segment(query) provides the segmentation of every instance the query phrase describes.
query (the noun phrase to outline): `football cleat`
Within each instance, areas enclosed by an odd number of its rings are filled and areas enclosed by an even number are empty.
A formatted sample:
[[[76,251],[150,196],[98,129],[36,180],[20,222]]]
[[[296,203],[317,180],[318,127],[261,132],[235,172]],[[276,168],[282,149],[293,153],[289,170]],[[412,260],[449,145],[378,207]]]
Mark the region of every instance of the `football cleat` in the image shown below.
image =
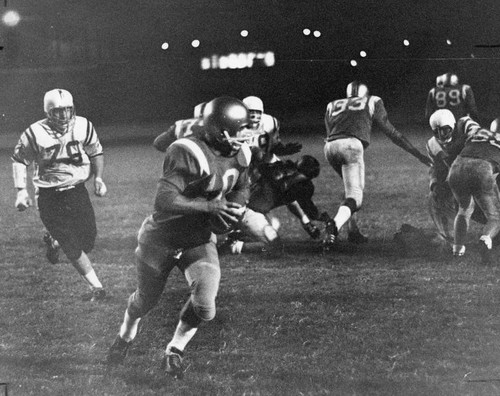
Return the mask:
[[[318,239],[319,237],[321,232],[320,229],[311,222],[307,223],[302,223],[302,225],[303,229],[307,232],[312,239]]]
[[[177,379],[182,379],[184,375],[184,369],[182,364],[183,358],[184,353],[175,347],[172,347],[167,350],[163,359],[162,366],[163,370],[169,375]]]
[[[107,360],[108,364],[117,365],[122,364],[127,355],[128,351],[132,344],[132,341],[128,342],[124,340],[118,334],[108,353]]]
[[[51,264],[57,264],[59,261],[59,252],[60,248],[55,239],[54,239],[48,232],[43,235],[43,240],[47,247],[46,256],[48,260]]]
[[[82,300],[85,301],[95,302],[104,300],[106,296],[106,291],[102,287],[100,288],[93,288],[90,292],[83,295]]]
[[[488,236],[481,236],[479,243],[479,246],[478,246],[481,258],[482,264],[489,265],[491,265],[493,261],[492,248],[492,241],[490,237]]]
[[[325,235],[322,242],[324,252],[331,250],[335,245],[337,238],[338,234],[338,230],[336,225],[334,221],[332,220],[331,220],[326,223],[325,234]]]
[[[357,230],[348,233],[348,241],[349,243],[358,244],[368,243],[368,239],[365,235],[361,234],[359,230]]]

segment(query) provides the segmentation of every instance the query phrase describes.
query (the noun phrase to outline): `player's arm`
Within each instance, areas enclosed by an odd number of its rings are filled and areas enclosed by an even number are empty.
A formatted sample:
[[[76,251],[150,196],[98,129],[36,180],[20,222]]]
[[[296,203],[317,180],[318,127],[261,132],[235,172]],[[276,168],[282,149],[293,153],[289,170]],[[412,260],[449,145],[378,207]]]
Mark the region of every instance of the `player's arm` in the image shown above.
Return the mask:
[[[432,161],[425,155],[419,151],[416,147],[411,144],[409,140],[392,125],[388,119],[388,116],[382,101],[380,98],[375,105],[375,113],[374,119],[375,121],[386,135],[388,136],[391,141],[412,155],[425,165],[430,166]]]
[[[107,192],[107,188],[102,178],[104,169],[104,157],[101,152],[101,154],[95,156],[90,158],[92,173],[94,176],[94,187],[96,196],[103,197]]]
[[[171,126],[167,129],[167,130],[156,137],[153,143],[153,146],[158,150],[162,152],[165,152],[170,145],[177,139],[175,132],[175,124]]]
[[[15,206],[19,211],[23,211],[32,205],[32,201],[27,190],[27,169],[32,160],[35,158],[35,153],[26,133],[23,133],[20,138],[14,150],[14,154],[12,156],[12,165],[14,186],[17,192]]]

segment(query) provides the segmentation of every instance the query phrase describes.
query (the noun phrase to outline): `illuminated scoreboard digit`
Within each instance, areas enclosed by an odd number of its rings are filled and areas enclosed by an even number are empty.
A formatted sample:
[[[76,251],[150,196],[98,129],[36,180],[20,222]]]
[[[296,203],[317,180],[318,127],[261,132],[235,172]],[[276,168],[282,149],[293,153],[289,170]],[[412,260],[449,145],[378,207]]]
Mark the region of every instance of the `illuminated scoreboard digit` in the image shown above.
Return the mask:
[[[225,55],[214,54],[208,57],[204,57],[201,59],[200,66],[202,70],[225,69],[240,69],[256,67],[271,67],[275,65],[275,54],[271,50],[266,52],[248,52],[232,53]]]

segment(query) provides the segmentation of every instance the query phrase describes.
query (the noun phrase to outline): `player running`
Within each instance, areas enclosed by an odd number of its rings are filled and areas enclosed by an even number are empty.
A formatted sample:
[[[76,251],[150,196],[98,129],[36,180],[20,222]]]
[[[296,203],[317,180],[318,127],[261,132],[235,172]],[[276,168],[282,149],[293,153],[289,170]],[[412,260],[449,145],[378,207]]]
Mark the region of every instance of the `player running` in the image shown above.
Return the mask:
[[[106,293],[94,270],[87,254],[93,249],[97,233],[94,210],[84,183],[93,175],[95,194],[100,197],[106,195],[107,189],[102,179],[104,165],[102,147],[92,123],[84,117],[76,116],[72,95],[68,91],[61,89],[53,89],[44,95],[44,110],[47,117],[33,124],[23,132],[14,150],[13,158],[13,170],[14,184],[17,190],[17,197],[15,205],[20,211],[27,209],[32,202],[27,189],[27,167],[33,164],[35,168],[33,176],[33,183],[38,195],[37,202],[41,220],[53,239],[55,239],[74,267],[90,287],[92,292],[84,295],[84,300],[96,301],[104,299]]]
[[[345,198],[341,204],[333,220],[327,226],[326,234],[323,241],[325,250],[329,250],[334,245],[340,229],[347,221],[348,238],[357,243],[366,242],[366,237],[360,233],[353,215],[361,208],[365,183],[365,173],[364,152],[369,145],[372,127],[373,123],[377,124],[384,133],[396,144],[414,156],[425,165],[430,165],[430,159],[413,146],[389,121],[387,113],[381,97],[370,95],[367,86],[357,81],[348,84],[346,98],[335,100],[328,104],[325,116],[325,123],[327,136],[324,151],[327,160],[344,182]]]
[[[136,251],[138,282],[136,291],[131,295],[119,333],[109,351],[108,363],[115,364],[123,362],[138,331],[139,322],[159,301],[170,273],[176,266],[182,271],[191,289],[191,295],[182,309],[176,330],[165,351],[164,366],[167,374],[181,379],[184,373],[183,360],[184,350],[202,323],[213,319],[216,312],[215,302],[221,274],[215,236],[212,231],[211,220],[215,215],[229,222],[238,222],[249,195],[248,186],[248,168],[250,160],[250,150],[239,138],[240,131],[247,127],[249,122],[248,110],[240,100],[228,97],[219,97],[207,103],[203,117],[203,126],[192,136],[177,140],[168,147],[163,166],[163,175],[158,184],[153,214],[145,219],[139,231]]]

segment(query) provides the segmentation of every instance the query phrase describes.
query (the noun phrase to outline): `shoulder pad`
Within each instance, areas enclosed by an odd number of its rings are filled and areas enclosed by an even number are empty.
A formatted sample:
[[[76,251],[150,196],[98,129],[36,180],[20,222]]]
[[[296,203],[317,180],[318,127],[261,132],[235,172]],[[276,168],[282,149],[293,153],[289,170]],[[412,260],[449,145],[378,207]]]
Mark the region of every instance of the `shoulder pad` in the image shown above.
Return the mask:
[[[264,131],[268,133],[273,132],[278,129],[279,129],[279,124],[278,120],[274,117],[268,114],[263,113],[262,115],[261,122],[262,127]]]
[[[205,154],[202,149],[195,140],[186,138],[181,138],[172,143],[171,147],[175,146],[176,147],[182,147],[189,152],[190,152],[193,157],[197,160],[200,170],[201,176],[210,174],[210,169],[208,160]]]
[[[443,151],[442,147],[440,145],[435,137],[433,137],[429,139],[427,143],[427,151],[434,157],[436,157],[438,153]]]
[[[239,164],[244,167],[249,167],[251,160],[251,158],[252,154],[251,149],[248,144],[244,143],[245,144],[242,144],[240,149],[237,154],[237,159]]]

